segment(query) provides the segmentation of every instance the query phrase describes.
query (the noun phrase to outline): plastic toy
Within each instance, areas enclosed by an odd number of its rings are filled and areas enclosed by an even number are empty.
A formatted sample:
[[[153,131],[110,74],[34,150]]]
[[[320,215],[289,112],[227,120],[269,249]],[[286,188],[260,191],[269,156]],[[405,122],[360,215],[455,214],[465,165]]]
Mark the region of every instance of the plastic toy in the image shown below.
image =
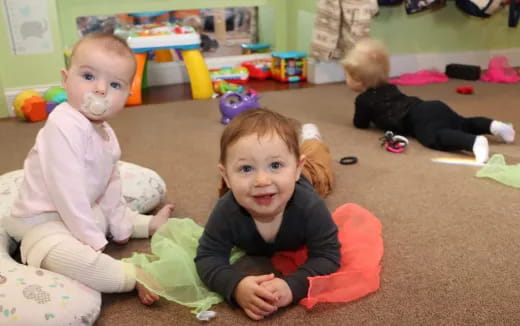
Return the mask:
[[[264,43],[258,43],[254,44],[241,44],[242,52],[242,54],[247,54],[262,53],[266,53],[270,51],[270,44]]]
[[[306,55],[304,52],[292,51],[288,51],[286,52],[272,52],[272,56],[273,60],[271,69],[272,77],[277,80],[284,82],[294,82],[305,81],[307,78],[307,68]]]
[[[243,93],[244,89],[244,87],[240,85],[232,83],[230,83],[224,80],[218,80],[214,82],[214,90],[219,94],[224,94],[227,92],[234,92]]]
[[[461,86],[456,89],[456,92],[460,94],[473,94],[474,92],[474,90],[472,86]]]
[[[243,84],[247,82],[249,78],[249,73],[248,69],[242,66],[235,67],[226,67],[211,69],[209,71],[211,80],[214,82],[218,80],[224,80],[232,82],[236,84]]]
[[[396,135],[391,131],[386,131],[383,137],[379,138],[382,142],[381,146],[383,146],[389,151],[393,153],[400,153],[404,151],[408,144],[409,143],[407,138],[403,136],[397,135]]]
[[[58,104],[58,103],[52,101],[48,101],[47,103],[46,101],[46,112],[48,116],[54,109]]]
[[[44,93],[43,97],[36,90],[27,90],[23,91],[16,96],[13,102],[14,111],[16,116],[27,121],[35,122],[45,120],[55,107],[61,103],[67,101],[66,91],[61,87],[56,86],[52,87]]]
[[[255,60],[246,61],[242,62],[242,66],[246,67],[248,69],[250,78],[255,79],[263,80],[271,77],[271,69],[272,59],[259,59]]]
[[[180,50],[190,79],[193,99],[208,99],[212,97],[213,93],[213,88],[206,64],[199,50],[201,41],[199,34],[195,32],[193,28],[188,26],[182,26],[165,23],[158,23],[150,25],[134,25],[129,29],[117,28],[115,34],[127,40],[128,44],[136,54],[137,64],[137,69],[132,86],[131,91],[132,95],[127,100],[127,105],[138,105],[142,103],[141,89],[145,87],[144,82],[145,67],[147,60],[147,56],[150,51],[166,49],[173,49]]]
[[[230,92],[226,93],[221,97],[220,102],[219,108],[222,115],[221,124],[227,124],[237,115],[242,112],[246,110],[260,108],[259,97],[258,93],[250,89],[247,94],[243,95],[239,93],[235,92]]]
[[[43,98],[47,101],[51,101],[59,104],[64,102],[67,100],[67,96],[65,91],[62,87],[58,86],[53,86],[43,94]]]
[[[33,122],[41,121],[47,119],[46,102],[41,96],[34,96],[24,101],[21,109],[24,116],[26,120]]]
[[[26,100],[34,96],[35,96],[39,97],[40,95],[37,91],[33,90],[25,90],[18,94],[15,98],[13,102],[14,112],[16,116],[20,118],[25,119],[24,115],[22,111],[22,107],[25,101]]]

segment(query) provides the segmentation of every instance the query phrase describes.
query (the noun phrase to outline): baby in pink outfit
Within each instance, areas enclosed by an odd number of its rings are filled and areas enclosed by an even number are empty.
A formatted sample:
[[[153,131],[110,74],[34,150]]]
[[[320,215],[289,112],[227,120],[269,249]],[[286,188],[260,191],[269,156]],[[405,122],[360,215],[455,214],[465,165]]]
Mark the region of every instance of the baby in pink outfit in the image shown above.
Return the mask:
[[[112,258],[102,253],[109,239],[122,245],[132,237],[148,237],[166,222],[175,206],[166,204],[155,216],[141,215],[127,208],[122,198],[121,180],[117,165],[121,152],[115,133],[106,120],[121,112],[128,97],[136,67],[134,54],[124,41],[111,34],[96,33],[87,35],[74,46],[69,67],[62,71],[62,84],[67,93],[67,102],[56,107],[37,136],[35,144],[24,162],[24,181],[10,217],[4,220],[5,229],[15,240],[20,241],[22,261],[32,266],[41,267],[65,275],[101,292],[126,292],[137,288],[139,297],[144,304],[151,304],[159,298],[136,281],[136,268],[132,265]]]

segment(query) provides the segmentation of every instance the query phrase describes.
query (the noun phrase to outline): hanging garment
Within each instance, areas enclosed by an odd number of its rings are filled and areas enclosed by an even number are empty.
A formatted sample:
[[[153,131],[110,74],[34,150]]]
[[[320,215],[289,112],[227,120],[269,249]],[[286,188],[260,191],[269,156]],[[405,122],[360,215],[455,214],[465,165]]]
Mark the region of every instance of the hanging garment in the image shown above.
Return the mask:
[[[428,9],[437,9],[445,6],[446,4],[446,0],[405,0],[405,9],[407,14],[412,14],[416,13],[421,12]]]
[[[473,16],[485,18],[489,17],[498,10],[504,6],[505,2],[501,0],[456,0],[456,5],[459,9],[468,14]]]
[[[341,59],[350,48],[359,40],[369,35],[371,21],[378,11],[378,5],[377,0],[321,0],[318,2],[310,53],[310,57],[320,60]]]

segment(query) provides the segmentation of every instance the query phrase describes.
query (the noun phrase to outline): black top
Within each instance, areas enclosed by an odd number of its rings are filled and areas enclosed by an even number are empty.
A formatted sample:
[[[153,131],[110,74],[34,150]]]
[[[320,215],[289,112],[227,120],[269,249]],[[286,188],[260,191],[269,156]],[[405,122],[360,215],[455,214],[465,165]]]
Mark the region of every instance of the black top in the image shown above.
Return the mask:
[[[230,303],[234,303],[233,296],[235,288],[242,279],[247,276],[234,268],[229,262],[231,249],[235,246],[242,249],[249,255],[272,256],[276,251],[296,250],[306,245],[308,252],[308,259],[292,274],[282,277],[288,284],[292,292],[294,304],[306,296],[309,284],[307,278],[309,276],[331,274],[339,268],[340,258],[340,246],[337,236],[337,228],[324,202],[314,190],[312,186],[306,178],[302,176],[296,184],[294,193],[287,204],[279,230],[273,242],[267,243],[258,232],[254,221],[248,212],[237,203],[231,191],[227,192],[217,203],[210,216],[200,239],[195,260],[198,273],[204,283],[212,290],[220,294]]]
[[[408,134],[411,132],[405,127],[404,119],[408,112],[415,106],[423,102],[420,98],[404,95],[394,84],[385,84],[374,88],[370,88],[357,96],[355,103],[355,113],[353,122],[356,128],[368,128],[372,122],[379,128],[385,131],[392,131],[399,134]]]

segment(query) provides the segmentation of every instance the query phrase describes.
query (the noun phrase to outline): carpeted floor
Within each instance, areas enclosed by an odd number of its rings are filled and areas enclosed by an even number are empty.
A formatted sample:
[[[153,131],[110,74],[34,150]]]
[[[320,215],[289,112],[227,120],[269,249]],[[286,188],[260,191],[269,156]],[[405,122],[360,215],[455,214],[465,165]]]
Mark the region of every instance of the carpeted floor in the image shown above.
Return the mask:
[[[520,324],[520,190],[508,187],[491,180],[475,177],[478,167],[449,165],[432,163],[430,159],[442,156],[469,157],[462,153],[442,153],[425,148],[413,140],[404,153],[393,154],[382,149],[378,138],[383,134],[375,130],[357,130],[352,125],[354,93],[337,84],[297,90],[261,93],[263,105],[306,122],[316,123],[321,130],[324,140],[329,143],[335,163],[335,190],[326,200],[331,210],[346,202],[358,203],[373,212],[382,221],[385,252],[382,262],[381,287],[376,293],[347,304],[320,304],[308,312],[301,305],[284,309],[260,323],[266,325],[512,325]],[[220,123],[217,100],[179,102],[130,108],[112,122],[120,141],[124,160],[154,169],[166,180],[170,198],[178,204],[174,217],[190,217],[203,226],[216,199],[218,140],[223,127]],[[502,85],[477,82],[451,81],[447,83],[413,87],[401,87],[406,93],[428,99],[442,99],[464,115],[483,115],[515,123],[520,130],[520,87],[516,85]],[[134,294],[103,295],[103,307],[97,325],[201,325],[186,307],[162,300],[152,307],[142,306]],[[1,120],[0,125],[0,143],[3,153],[0,163],[0,174],[20,167],[41,123],[29,124],[13,120]],[[224,303],[214,307],[218,314],[213,325],[254,325],[241,311]],[[508,163],[520,163],[519,139],[512,145],[505,145],[490,135],[491,153],[505,153]],[[122,247],[111,246],[107,252],[116,257],[127,257],[134,251],[147,251],[149,241],[139,240]],[[336,161],[347,154],[359,157],[358,165],[342,166]],[[475,86],[475,95],[459,95],[454,88],[467,84]]]

